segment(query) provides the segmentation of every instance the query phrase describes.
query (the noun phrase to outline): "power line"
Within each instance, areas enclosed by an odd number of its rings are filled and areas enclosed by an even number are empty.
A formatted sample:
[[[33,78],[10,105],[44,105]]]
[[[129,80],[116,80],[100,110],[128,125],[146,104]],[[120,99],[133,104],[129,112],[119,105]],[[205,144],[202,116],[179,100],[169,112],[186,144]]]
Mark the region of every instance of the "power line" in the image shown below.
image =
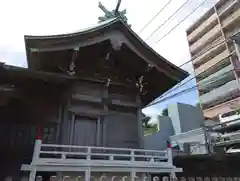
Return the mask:
[[[182,9],[190,0],[188,0],[180,6],[172,15],[159,26],[146,38],[146,41],[152,36],[163,26],[169,21],[170,21],[171,18],[178,13],[178,11]]]
[[[182,20],[169,31],[164,35],[157,41],[155,42],[158,43],[165,37],[169,34],[182,23],[190,16],[196,11],[203,5],[208,1],[206,0],[203,1],[203,2],[198,5],[195,9],[192,10],[194,11],[192,11]]]
[[[159,11],[146,25],[138,32],[140,33],[154,20],[167,6],[173,1],[171,0],[169,0]]]
[[[185,94],[196,89],[200,87],[202,87],[210,83],[213,83],[218,81],[228,73],[232,71],[232,70],[229,71],[222,75],[218,77],[219,78],[213,81],[210,81],[202,85],[196,85],[189,88],[183,90],[174,94],[164,98],[160,100],[149,104],[145,107],[144,108],[150,107],[162,102],[177,96],[183,94]],[[239,72],[239,69],[238,70]]]
[[[169,94],[175,90],[176,90],[183,86],[192,80],[196,78],[196,76],[193,77],[185,82],[176,87],[172,89],[170,89],[170,92],[167,92],[158,98],[161,98]],[[219,62],[217,63],[219,63],[225,60],[231,56],[233,55],[230,55],[226,57]],[[205,72],[204,70],[203,74]]]
[[[158,97],[160,98],[166,95],[166,93],[169,93],[167,92],[175,90],[189,82],[194,79],[196,78],[194,77],[192,77],[192,78],[185,82],[180,84],[180,85],[174,88],[169,90],[170,91],[165,92],[162,96]],[[223,43],[228,41],[229,40],[231,39],[226,39],[228,40],[225,40],[219,43],[212,47],[211,47],[208,49],[204,51],[199,55],[197,56],[200,56],[206,52],[211,50],[212,49],[213,49],[217,46],[222,44]],[[180,68],[185,65],[189,63],[192,63],[195,58],[194,58],[190,59],[191,60],[185,62],[179,66],[178,67]],[[222,61],[226,59],[227,58],[229,57],[226,57],[226,58],[222,60]],[[219,64],[221,62],[220,60]]]
[[[166,96],[166,94],[162,96],[159,97],[159,98],[166,97],[164,98],[162,99],[152,103],[148,104],[145,108],[155,105],[173,97],[177,97],[176,96],[185,92],[188,92],[193,90],[197,88],[203,87],[208,84],[211,83],[217,82],[218,81],[222,78],[228,73],[232,71],[232,70],[231,70],[227,72],[220,76],[216,79],[215,77],[212,78],[204,84],[200,85],[197,85],[179,92],[175,94],[171,95],[167,97],[164,96]],[[172,91],[167,94],[168,95],[175,90],[181,87],[187,83],[197,77],[194,76],[194,77],[190,79],[184,83],[179,85],[179,86],[174,89],[170,90]],[[231,56],[233,55],[229,55],[229,56],[222,60],[222,61]],[[240,70],[240,69],[233,69],[233,70],[238,71]],[[215,80],[210,80],[213,79]]]
[[[190,13],[181,21],[174,27],[168,32],[157,41],[156,43],[160,42],[162,39],[170,33],[178,26],[182,23],[191,15],[199,8],[208,1],[206,0],[205,0],[201,3]],[[184,91],[178,92],[178,93],[171,96],[167,97],[163,99],[148,105],[146,107],[152,106],[161,102],[172,97],[173,96],[175,97],[176,96],[185,92],[188,92],[197,88],[199,86],[196,86],[192,87],[188,89],[182,90]],[[208,51],[209,51],[219,45],[229,40],[229,39],[226,40],[221,42],[215,45],[214,46],[204,50],[203,52],[202,50],[200,55],[198,53],[198,57],[199,56],[203,54]],[[194,77],[192,78],[179,86],[171,90],[172,91],[167,94],[167,95],[174,91],[174,90],[179,88],[180,87],[184,85],[195,78],[197,77]],[[186,65],[186,64],[191,62],[196,58],[192,59],[186,62],[179,66],[180,67]],[[166,96],[166,94],[163,95],[158,98],[164,97],[162,96]],[[150,36],[155,33],[154,31]],[[224,60],[229,57],[229,56],[224,59],[222,60]],[[187,0],[184,4],[187,2],[188,2]],[[182,8],[181,6],[180,9]],[[170,17],[169,19],[171,19]],[[232,56],[231,54],[230,56]],[[161,28],[161,25],[160,26]]]
[[[192,80],[196,78],[197,77],[192,77],[192,78],[183,83],[182,83],[178,86],[172,89],[171,89],[163,94],[163,96],[162,94],[159,98],[166,96],[166,93],[168,96],[168,92],[170,93],[172,93],[168,91],[173,91],[184,85]],[[200,56],[206,52],[211,50],[212,49],[216,48],[216,46],[220,45],[232,39],[230,38],[229,38],[225,40],[220,42],[217,44],[207,49],[205,49],[205,51],[201,52],[201,54],[197,56]],[[194,58],[190,59],[190,60],[185,62],[179,66],[178,67],[180,68],[185,65],[192,62],[192,61],[196,59]],[[231,56],[232,56],[232,54],[226,57],[222,60],[219,62],[218,63],[222,62],[223,61]]]
[[[163,97],[164,97],[169,94],[175,90],[176,90],[184,85],[188,83],[192,80],[196,78],[194,77],[192,77],[192,78],[183,83],[182,83],[176,87],[172,89],[171,89],[159,97],[157,98],[159,99]]]
[[[191,59],[190,60],[185,62],[178,67],[181,67],[193,61],[198,57],[202,55],[208,51],[209,51],[224,43],[229,41],[230,40],[232,39],[230,38],[227,39],[222,41],[217,44],[215,44],[215,45],[213,43],[209,45],[213,45],[215,46],[210,47],[209,47],[206,49],[204,49],[201,51]]]
[[[173,91],[181,87],[186,84],[192,80],[196,78],[196,76],[193,77],[185,82],[180,84],[180,85],[174,88],[169,90],[170,91],[172,91],[168,93],[168,91],[161,96],[159,98],[163,97],[167,95]],[[225,60],[233,55],[234,54],[230,54],[230,55],[226,57],[220,61],[217,63],[219,63]],[[187,62],[189,63],[193,61],[191,60],[189,61]],[[186,64],[185,62],[184,65]],[[179,68],[181,67],[180,65]],[[206,71],[202,72],[203,73]]]
[[[179,66],[178,67],[180,68],[185,65],[189,63],[191,63],[198,57],[211,50],[224,43],[229,42],[227,41],[231,40],[231,37],[222,41],[217,44],[214,45],[213,43],[209,45],[211,46],[206,49],[202,49],[204,50],[200,51],[200,54],[197,54],[197,57],[195,54],[195,57],[191,59],[190,60],[185,62]],[[192,78],[184,83],[181,84],[173,89],[168,90],[171,91],[175,90],[184,85],[195,78],[196,78],[196,76]],[[220,61],[217,63],[219,63],[234,55],[236,53],[233,53],[231,54]],[[238,32],[232,35],[233,36],[234,36],[240,32]],[[165,96],[167,92],[166,93],[161,96]],[[204,70],[203,74],[205,72]],[[237,70],[236,68],[235,70]]]

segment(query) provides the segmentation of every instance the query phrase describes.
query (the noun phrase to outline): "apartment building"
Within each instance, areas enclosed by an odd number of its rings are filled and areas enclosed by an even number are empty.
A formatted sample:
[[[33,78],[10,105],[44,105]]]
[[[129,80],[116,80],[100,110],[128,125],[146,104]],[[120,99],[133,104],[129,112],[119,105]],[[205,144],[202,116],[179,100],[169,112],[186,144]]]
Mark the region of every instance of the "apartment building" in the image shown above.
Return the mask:
[[[225,113],[230,111],[240,104],[240,93],[239,86],[240,88],[239,80],[240,74],[238,70],[240,67],[239,59],[236,52],[237,52],[232,37],[240,31],[240,4],[239,0],[220,0],[215,5],[187,30],[187,37],[188,41],[197,83],[200,102],[206,117],[217,118],[219,114]]]

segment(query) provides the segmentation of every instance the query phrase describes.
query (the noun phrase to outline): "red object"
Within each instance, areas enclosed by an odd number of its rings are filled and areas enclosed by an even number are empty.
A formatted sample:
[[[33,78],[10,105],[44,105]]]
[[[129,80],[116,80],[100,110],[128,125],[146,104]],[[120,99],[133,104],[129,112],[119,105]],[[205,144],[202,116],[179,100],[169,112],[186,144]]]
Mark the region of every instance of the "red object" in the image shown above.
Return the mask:
[[[37,131],[36,140],[41,140],[42,130],[40,126],[37,128]]]
[[[171,144],[168,140],[167,142],[167,148],[172,148],[171,145]]]

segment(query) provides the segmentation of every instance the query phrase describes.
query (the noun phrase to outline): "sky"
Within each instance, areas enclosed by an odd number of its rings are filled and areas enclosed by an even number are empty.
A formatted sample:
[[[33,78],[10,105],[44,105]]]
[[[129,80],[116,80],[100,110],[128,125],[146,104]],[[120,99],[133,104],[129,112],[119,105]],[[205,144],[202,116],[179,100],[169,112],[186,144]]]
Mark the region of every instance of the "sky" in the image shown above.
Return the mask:
[[[43,0],[39,1],[33,0],[8,0],[0,2],[0,20],[1,24],[0,33],[0,61],[12,65],[27,67],[24,40],[24,35],[46,35],[68,33],[74,32],[95,24],[98,22],[98,17],[104,14],[98,7],[98,0],[90,0],[86,1],[80,0]],[[190,0],[177,14],[152,36],[148,38],[151,33],[178,9],[187,0],[173,0],[159,15],[155,20],[140,33],[140,31],[156,14],[169,0],[123,0],[119,10],[126,8],[127,12],[128,22],[136,33],[160,54],[168,60],[178,66],[190,60],[189,50],[185,30],[192,24],[211,7],[218,1],[216,0],[207,0],[201,7],[170,33],[167,32],[182,20],[195,8],[205,0]],[[169,104],[179,102],[195,105],[197,98],[197,94],[196,89],[187,93],[172,97],[171,95],[193,86],[196,84],[194,79],[178,89],[174,88],[174,91],[170,91],[170,94],[166,94],[164,101],[159,104],[143,109],[143,112],[150,116],[161,112],[161,110]],[[101,0],[102,4],[109,10],[114,9],[118,0]],[[192,64],[190,63],[182,67],[191,74],[190,79],[193,74]],[[159,43],[155,42],[167,33],[167,35]]]

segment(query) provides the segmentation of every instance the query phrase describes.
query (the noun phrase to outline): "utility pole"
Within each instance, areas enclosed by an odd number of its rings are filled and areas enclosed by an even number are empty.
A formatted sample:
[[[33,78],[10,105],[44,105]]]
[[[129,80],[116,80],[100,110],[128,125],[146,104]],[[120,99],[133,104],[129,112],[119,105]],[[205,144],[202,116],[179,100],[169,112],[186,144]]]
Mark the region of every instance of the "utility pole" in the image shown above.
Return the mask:
[[[201,112],[203,116],[203,121],[202,126],[204,137],[205,147],[209,155],[210,154],[211,154],[213,150],[212,148],[210,136],[209,137],[208,131],[209,131],[206,126],[205,123],[204,115],[203,110],[201,103],[199,103],[199,109]]]

